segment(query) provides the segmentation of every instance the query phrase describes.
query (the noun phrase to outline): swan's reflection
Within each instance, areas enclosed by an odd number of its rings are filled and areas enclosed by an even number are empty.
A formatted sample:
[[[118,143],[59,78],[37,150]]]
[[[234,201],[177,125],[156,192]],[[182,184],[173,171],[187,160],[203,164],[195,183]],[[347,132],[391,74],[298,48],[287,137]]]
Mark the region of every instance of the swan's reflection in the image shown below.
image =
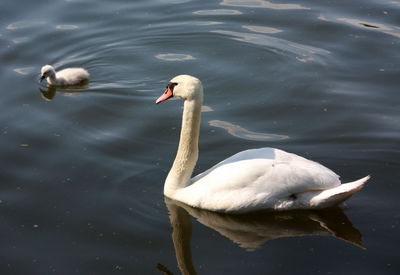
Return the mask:
[[[81,84],[83,85],[78,85],[62,87],[62,94],[65,96],[70,96],[75,95],[75,96],[79,95],[79,93],[80,91],[88,88],[88,85],[86,84]],[[46,88],[39,88],[42,98],[47,101],[51,101],[55,96],[57,92],[57,87],[48,85]],[[70,92],[67,91],[70,90]]]
[[[57,88],[53,86],[50,86],[46,89],[39,88],[39,89],[41,93],[42,98],[47,101],[51,101],[54,97],[56,94]]]
[[[243,248],[247,250],[254,250],[260,247],[269,240],[285,237],[291,237],[313,235],[322,235],[333,236],[343,240],[363,249],[364,247],[361,240],[361,234],[352,224],[341,208],[336,208],[321,210],[309,210],[277,212],[261,212],[243,215],[234,215],[222,214],[193,208],[181,203],[165,198],[165,202],[169,212],[170,220],[173,230],[172,236],[177,260],[179,268],[183,274],[197,274],[193,266],[190,246],[191,234],[191,229],[190,216],[193,216],[200,223],[215,230]],[[162,267],[158,269],[162,272]]]

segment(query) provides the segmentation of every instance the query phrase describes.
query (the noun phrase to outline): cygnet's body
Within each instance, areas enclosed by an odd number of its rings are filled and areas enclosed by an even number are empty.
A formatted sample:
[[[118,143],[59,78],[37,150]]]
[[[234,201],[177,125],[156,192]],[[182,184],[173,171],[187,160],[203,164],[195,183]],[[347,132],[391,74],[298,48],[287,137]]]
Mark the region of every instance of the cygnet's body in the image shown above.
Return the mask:
[[[44,65],[41,70],[41,75],[40,82],[47,78],[48,84],[55,86],[61,86],[80,85],[88,82],[89,78],[89,73],[85,69],[81,68],[70,68],[64,69],[56,73],[55,68],[50,65]]]

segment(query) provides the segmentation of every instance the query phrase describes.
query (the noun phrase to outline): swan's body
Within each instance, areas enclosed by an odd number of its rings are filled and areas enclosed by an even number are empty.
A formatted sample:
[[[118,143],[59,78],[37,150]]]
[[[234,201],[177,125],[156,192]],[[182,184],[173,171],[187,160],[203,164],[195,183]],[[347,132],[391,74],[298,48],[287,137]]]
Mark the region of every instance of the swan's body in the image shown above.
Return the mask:
[[[89,73],[85,69],[81,68],[70,68],[64,69],[56,73],[55,68],[50,65],[46,65],[41,68],[41,77],[40,81],[43,81],[46,77],[48,84],[55,86],[65,86],[78,85],[86,83],[89,79]]]
[[[156,102],[161,102],[173,96],[184,98],[184,105],[181,134],[177,154],[164,186],[164,195],[172,199],[182,202],[191,206],[218,212],[246,212],[267,209],[281,210],[321,208],[329,207],[339,204],[363,187],[369,176],[350,183],[341,184],[339,176],[329,169],[317,163],[291,153],[272,148],[264,148],[242,151],[230,157],[191,179],[191,175],[198,158],[198,143],[200,123],[201,106],[203,101],[203,89],[199,79],[187,75],[181,75],[172,79],[165,92]]]

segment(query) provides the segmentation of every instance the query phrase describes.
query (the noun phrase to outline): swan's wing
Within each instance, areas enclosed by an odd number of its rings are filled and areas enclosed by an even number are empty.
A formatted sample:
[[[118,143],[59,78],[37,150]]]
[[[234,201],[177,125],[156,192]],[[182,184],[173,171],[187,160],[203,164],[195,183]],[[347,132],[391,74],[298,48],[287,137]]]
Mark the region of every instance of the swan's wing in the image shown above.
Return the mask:
[[[301,193],[318,190],[325,190],[340,185],[339,177],[329,169],[319,164],[296,155],[272,148],[260,148],[241,152],[219,163],[213,167],[193,178],[191,185],[181,190],[179,197],[186,197],[185,202],[191,205],[210,209],[210,205],[205,207],[205,203],[213,205],[218,208],[234,208],[236,204],[242,208],[244,204],[250,208],[254,205],[262,205],[273,208],[280,201],[288,199],[288,197]]]

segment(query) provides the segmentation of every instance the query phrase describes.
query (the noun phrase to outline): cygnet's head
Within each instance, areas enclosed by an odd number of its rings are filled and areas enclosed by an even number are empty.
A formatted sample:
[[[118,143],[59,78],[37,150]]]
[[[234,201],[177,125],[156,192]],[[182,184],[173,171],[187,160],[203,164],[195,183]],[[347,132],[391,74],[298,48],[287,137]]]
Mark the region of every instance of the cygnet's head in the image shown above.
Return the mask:
[[[40,82],[41,82],[46,78],[50,76],[55,74],[55,69],[50,65],[46,65],[41,68],[41,73]]]
[[[172,97],[177,97],[181,98],[185,100],[192,100],[197,99],[202,100],[203,94],[203,89],[201,81],[197,78],[189,75],[178,75],[170,80],[168,84],[164,93],[158,98],[156,102],[157,104],[168,99]]]

